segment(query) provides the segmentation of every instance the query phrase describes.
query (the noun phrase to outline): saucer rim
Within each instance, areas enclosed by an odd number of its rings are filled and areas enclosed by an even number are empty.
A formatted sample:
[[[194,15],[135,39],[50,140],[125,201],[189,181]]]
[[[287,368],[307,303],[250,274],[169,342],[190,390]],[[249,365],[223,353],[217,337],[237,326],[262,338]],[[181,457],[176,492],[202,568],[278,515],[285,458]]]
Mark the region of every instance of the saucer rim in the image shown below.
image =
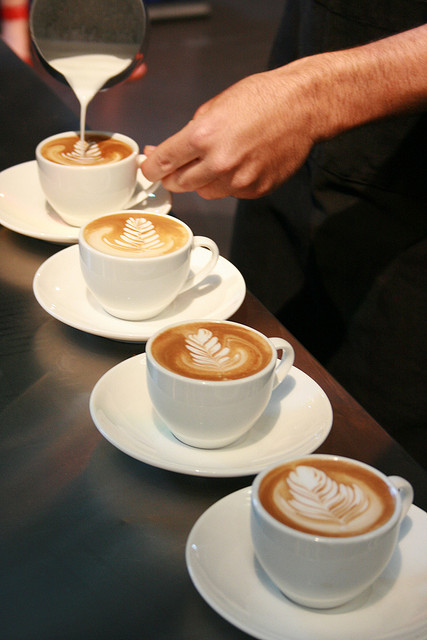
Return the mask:
[[[197,566],[196,554],[197,542],[196,536],[205,519],[212,517],[213,513],[220,512],[225,504],[233,506],[233,513],[237,513],[241,520],[237,527],[248,527],[245,534],[247,543],[251,545],[250,534],[250,503],[252,486],[247,486],[222,497],[205,510],[194,523],[187,538],[185,549],[185,559],[188,572],[195,588],[199,594],[214,611],[232,625],[241,630],[260,640],[279,640],[278,632],[273,630],[267,632],[255,627],[247,619],[240,620],[235,608],[225,609],[213,590],[208,588],[207,583],[202,581],[201,574],[202,562]],[[284,623],[289,613],[293,610],[303,616],[318,617],[320,626],[323,618],[329,614],[329,610],[318,610],[303,607],[293,602],[281,594],[279,590],[274,587],[275,593],[284,598],[287,606],[283,618]],[[412,503],[407,515],[416,517],[415,527],[420,527],[419,518],[427,518],[427,513]],[[378,635],[378,630],[374,630],[374,635],[368,637],[363,636],[365,640],[397,640],[397,636],[389,634],[394,632],[388,628],[385,635]],[[399,640],[414,640],[419,637],[418,633],[427,627],[427,616],[425,616],[421,627],[409,630],[410,635],[403,637],[399,636]],[[333,636],[328,636],[329,640],[351,640],[356,637],[362,637],[353,635],[342,635],[345,624],[344,622],[339,630],[334,629]],[[291,635],[284,636],[280,632],[280,640],[306,640],[309,636],[305,635],[295,635],[294,631],[290,630]],[[340,615],[344,620],[346,615],[354,612],[341,611]],[[262,585],[263,590],[267,595],[269,591],[263,587],[261,579],[257,579],[258,585]],[[210,573],[205,565],[203,573]],[[210,531],[215,531],[216,527],[210,527]],[[311,635],[309,640],[317,640]],[[400,633],[401,626],[395,630]],[[328,633],[332,632],[329,626]],[[339,611],[340,607],[334,610]],[[322,635],[321,640],[326,636]],[[335,634],[339,632],[339,637]]]
[[[78,242],[79,227],[75,227],[66,223],[59,218],[55,223],[58,229],[57,231],[43,230],[43,225],[40,227],[30,225],[26,228],[25,224],[26,220],[17,219],[14,223],[14,216],[7,213],[1,203],[0,198],[0,224],[9,230],[24,236],[57,244],[73,244]],[[37,160],[29,160],[3,169],[0,173],[0,193],[8,194],[6,189],[1,190],[1,183],[5,176],[8,172],[31,171],[37,175]],[[159,213],[166,215],[171,211],[172,205],[172,194],[161,186],[165,193],[168,201]],[[145,179],[140,171],[138,177],[138,182],[143,188],[142,181]],[[40,215],[40,210],[32,211],[33,215]],[[127,207],[131,210],[137,208],[138,204]],[[47,214],[41,211],[41,221]],[[137,209],[143,212],[145,208]],[[41,186],[39,186],[41,196]],[[31,218],[30,213],[27,218]],[[39,185],[37,177],[36,180]]]
[[[108,383],[109,378],[119,375],[121,369],[131,369],[132,365],[146,367],[146,354],[142,353],[131,357],[119,363],[107,371],[96,383],[90,395],[89,406],[92,419],[97,429],[106,440],[120,451],[139,461],[154,467],[181,474],[204,477],[228,478],[249,476],[254,475],[267,466],[292,455],[308,455],[316,450],[326,439],[331,431],[333,420],[333,410],[329,398],[317,382],[304,372],[293,365],[288,375],[297,375],[301,380],[300,384],[310,384],[316,391],[322,400],[327,415],[324,424],[311,436],[308,447],[306,436],[301,439],[298,451],[294,452],[281,451],[275,458],[263,463],[262,458],[256,462],[244,460],[243,463],[225,466],[204,465],[200,461],[192,463],[186,462],[177,462],[176,458],[162,458],[162,454],[157,449],[157,455],[141,454],[141,452],[118,443],[106,426],[106,422],[99,418],[98,413],[103,414],[102,406],[98,399],[103,386]],[[204,456],[213,458],[222,452],[226,456],[231,454],[232,450],[226,447],[223,449],[203,450]],[[171,435],[172,441],[184,450],[188,449],[187,445],[182,444]],[[144,377],[144,392],[148,394]],[[190,447],[189,451],[198,451]],[[163,427],[167,432],[167,426]],[[250,448],[250,443],[246,448]]]
[[[77,269],[79,261],[79,245],[72,245],[57,252],[44,261],[35,273],[33,280],[33,292],[37,301],[46,312],[57,320],[75,329],[97,336],[124,342],[146,342],[156,329],[149,331],[150,324],[159,320],[155,318],[142,321],[128,321],[113,317],[102,310],[99,311],[104,319],[109,320],[113,324],[122,326],[122,329],[113,329],[98,328],[85,318],[80,322],[68,320],[63,313],[59,313],[53,301],[48,302],[40,290],[40,278],[46,277],[46,271],[52,269],[52,265],[69,255],[69,260],[71,268]],[[237,279],[234,295],[220,313],[215,313],[213,317],[220,320],[229,318],[241,307],[246,294],[246,285],[241,273],[232,263],[222,256],[219,256],[218,262],[211,273],[213,275],[220,273],[220,269],[226,269],[233,272],[233,277]],[[81,275],[81,282],[74,281],[74,286],[82,287],[82,296],[87,290],[86,286]],[[165,325],[173,322],[173,318],[162,323]],[[196,251],[207,251],[199,247]],[[191,319],[190,316],[184,319]]]

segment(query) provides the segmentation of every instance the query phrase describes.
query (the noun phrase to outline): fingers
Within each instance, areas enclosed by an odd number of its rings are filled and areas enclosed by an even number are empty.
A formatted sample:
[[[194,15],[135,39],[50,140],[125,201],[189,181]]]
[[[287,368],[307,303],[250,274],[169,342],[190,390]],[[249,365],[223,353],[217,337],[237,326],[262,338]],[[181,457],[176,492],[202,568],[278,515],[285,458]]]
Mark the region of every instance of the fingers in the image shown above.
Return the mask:
[[[156,147],[149,146],[144,149],[147,158],[141,165],[142,172],[149,181],[162,181],[163,186],[171,192],[179,193],[195,191],[205,198],[219,198],[232,195],[254,197],[260,190],[260,167],[263,163],[256,141],[256,137],[251,134],[254,126],[248,128],[245,119],[230,125],[235,111],[233,100],[231,106],[224,93],[203,105],[197,110],[193,119],[180,131]],[[250,112],[249,126],[254,118]],[[261,191],[267,187],[261,184]]]
[[[214,102],[215,102],[216,98],[214,97],[201,105],[196,111],[193,117],[193,120],[200,116],[205,114],[210,109]]]
[[[218,181],[213,181],[213,182],[204,186],[200,188],[196,191],[199,196],[206,200],[211,200],[224,198],[230,195],[229,188],[226,187]]]
[[[194,191],[206,199],[211,199],[224,197],[231,194],[228,187],[220,183],[216,175],[202,159],[198,158],[164,176],[161,180],[164,187],[169,191],[176,193],[181,193]],[[148,158],[157,151],[157,147],[148,146],[144,148],[144,153]],[[145,176],[151,181],[153,181],[146,171],[146,166],[147,160],[140,166]]]
[[[156,146],[152,145],[146,145],[144,148],[144,154],[147,158],[156,148]]]
[[[217,199],[230,196],[248,198],[252,198],[264,195],[263,191],[271,186],[263,181],[259,180],[256,168],[234,165],[221,160],[215,161],[207,157],[198,157],[168,173],[161,178],[162,184],[167,190],[175,193],[196,192],[205,199]],[[159,147],[148,147],[143,150],[148,157],[141,166],[144,174],[149,180],[153,181],[157,179],[150,176],[159,174],[146,172],[146,164],[157,155]]]
[[[198,155],[198,151],[191,142],[191,121],[186,127],[154,148],[150,146],[146,147],[148,154],[144,148],[147,158],[141,165],[141,169],[146,178],[151,181],[156,181],[161,180],[183,167],[197,159]]]

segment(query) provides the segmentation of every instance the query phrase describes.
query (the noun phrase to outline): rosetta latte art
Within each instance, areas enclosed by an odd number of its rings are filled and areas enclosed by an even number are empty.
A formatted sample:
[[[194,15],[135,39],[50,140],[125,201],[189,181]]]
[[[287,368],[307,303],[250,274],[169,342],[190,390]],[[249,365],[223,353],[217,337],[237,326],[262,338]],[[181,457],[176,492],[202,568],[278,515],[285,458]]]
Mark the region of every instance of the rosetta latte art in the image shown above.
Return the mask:
[[[119,248],[125,250],[139,251],[144,252],[157,251],[163,248],[165,243],[161,240],[152,222],[143,218],[139,218],[129,217],[126,221],[123,229],[123,233],[117,238],[110,239],[107,237],[103,238],[105,243],[114,248]]]
[[[201,380],[229,381],[251,376],[263,371],[273,360],[273,349],[264,337],[245,327],[231,323],[205,320],[186,323],[166,329],[152,342],[152,352],[157,362],[162,366],[179,375]]]
[[[202,328],[197,333],[189,335],[186,340],[186,346],[196,367],[200,367],[204,370],[213,370],[225,373],[240,365],[245,355],[241,352],[237,352],[231,357],[229,348],[225,347],[223,348],[217,337],[209,330]]]
[[[80,167],[88,167],[114,163],[118,162],[131,155],[133,152],[132,148],[125,142],[120,139],[101,134],[92,133],[88,133],[83,141],[79,135],[71,135],[57,136],[45,142],[41,149],[41,154],[45,159],[55,163],[67,166]]]
[[[273,469],[266,475],[260,487],[260,500],[267,511],[280,522],[301,532],[319,536],[348,537],[367,533],[385,524],[394,512],[395,506],[394,497],[386,482],[371,471],[349,461],[331,458],[319,459],[309,457],[302,460],[294,460]]]
[[[338,482],[322,470],[311,466],[300,465],[285,478],[278,482],[274,489],[273,500],[277,508],[297,527],[311,527],[321,535],[351,535],[370,525],[378,516],[379,507],[373,494],[365,492],[362,487],[354,483],[348,483]]]
[[[289,501],[290,506],[298,513],[308,518],[315,519],[329,520],[338,524],[347,524],[360,515],[368,508],[369,502],[367,497],[359,486],[355,484],[347,485],[343,483],[339,483],[329,477],[324,471],[308,466],[299,466],[288,475],[287,482],[293,499]]]
[[[191,237],[186,227],[174,219],[167,216],[146,213],[142,214],[132,211],[124,212],[103,216],[90,222],[84,229],[84,239],[95,249],[108,254],[120,257],[142,258],[147,259],[158,258],[175,251],[184,250],[188,245]]]
[[[74,144],[72,151],[67,152],[65,151],[61,152],[61,156],[65,159],[70,161],[74,161],[80,164],[85,163],[89,164],[98,162],[104,160],[101,151],[97,142],[89,142],[78,139]]]

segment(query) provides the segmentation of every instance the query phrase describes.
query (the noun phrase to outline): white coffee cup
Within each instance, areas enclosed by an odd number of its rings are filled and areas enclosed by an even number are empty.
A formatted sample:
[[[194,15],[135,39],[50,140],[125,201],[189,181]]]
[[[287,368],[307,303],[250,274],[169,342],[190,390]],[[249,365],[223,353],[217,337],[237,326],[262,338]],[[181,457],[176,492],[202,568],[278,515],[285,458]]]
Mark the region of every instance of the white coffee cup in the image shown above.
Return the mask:
[[[294,350],[288,342],[280,337],[268,338],[256,330],[241,324],[228,321],[201,320],[176,323],[156,332],[148,341],[146,347],[147,369],[147,387],[154,409],[169,429],[179,440],[191,446],[202,448],[218,448],[227,446],[247,433],[261,415],[269,402],[272,392],[283,380],[294,362]],[[278,350],[283,352],[278,361]],[[175,362],[168,360],[169,356],[175,358]]]
[[[85,224],[79,231],[79,242],[80,264],[83,276],[88,288],[106,311],[116,317],[128,320],[142,320],[156,316],[170,304],[179,294],[196,286],[214,269],[220,254],[215,241],[202,236],[194,236],[188,225],[173,217],[159,214],[125,210],[98,217]],[[190,270],[191,255],[196,247],[202,247],[210,251],[210,256],[195,273]],[[126,236],[130,228],[131,237],[130,244],[120,239]],[[153,238],[157,238],[159,247],[153,244]],[[136,245],[132,233],[138,236]]]
[[[59,141],[65,138],[76,138],[76,132],[69,131],[51,136],[40,142],[36,148],[36,157],[40,184],[48,202],[63,220],[70,225],[79,227],[89,220],[97,216],[137,204],[137,202],[132,202],[137,182],[137,171],[144,156],[140,154],[138,144],[132,139],[127,136],[117,133],[99,132],[89,132],[88,134],[102,135],[121,142],[130,147],[130,154],[120,160],[101,164],[95,162],[87,164],[80,164],[76,163],[68,165],[58,163],[49,159],[41,153],[46,144]]]
[[[396,546],[401,522],[413,501],[413,489],[407,481],[397,476],[387,477],[369,465],[343,457],[318,454],[286,461],[263,470],[255,479],[252,486],[251,507],[251,531],[255,555],[266,574],[285,595],[297,603],[314,608],[330,608],[344,604],[359,595],[377,579],[388,563]],[[353,478],[355,487],[346,479]]]

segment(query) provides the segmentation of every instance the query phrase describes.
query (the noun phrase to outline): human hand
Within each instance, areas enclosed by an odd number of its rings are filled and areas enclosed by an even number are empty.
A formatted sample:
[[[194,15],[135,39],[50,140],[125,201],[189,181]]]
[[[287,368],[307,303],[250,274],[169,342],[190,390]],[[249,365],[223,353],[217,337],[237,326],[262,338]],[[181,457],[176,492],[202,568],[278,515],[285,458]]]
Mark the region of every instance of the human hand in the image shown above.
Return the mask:
[[[303,89],[303,77],[289,65],[281,69],[250,76],[232,86],[199,108],[190,122],[180,131],[156,147],[147,146],[144,150],[147,158],[141,166],[144,175],[151,181],[162,180],[164,187],[173,192],[195,191],[203,197],[208,199],[232,196],[247,198],[257,198],[274,189],[299,168],[307,156],[313,143],[310,126],[310,101]]]
[[[353,49],[323,53],[298,60],[275,70],[250,76],[232,86],[199,108],[192,119],[182,130],[156,147],[146,147],[147,158],[142,165],[142,171],[151,182],[161,180],[166,188],[173,192],[196,191],[205,198],[218,198],[230,195],[243,198],[257,198],[271,191],[287,179],[302,165],[315,142],[328,139],[357,126],[392,115],[414,111],[427,105],[427,76],[421,72],[427,66],[427,24]]]

